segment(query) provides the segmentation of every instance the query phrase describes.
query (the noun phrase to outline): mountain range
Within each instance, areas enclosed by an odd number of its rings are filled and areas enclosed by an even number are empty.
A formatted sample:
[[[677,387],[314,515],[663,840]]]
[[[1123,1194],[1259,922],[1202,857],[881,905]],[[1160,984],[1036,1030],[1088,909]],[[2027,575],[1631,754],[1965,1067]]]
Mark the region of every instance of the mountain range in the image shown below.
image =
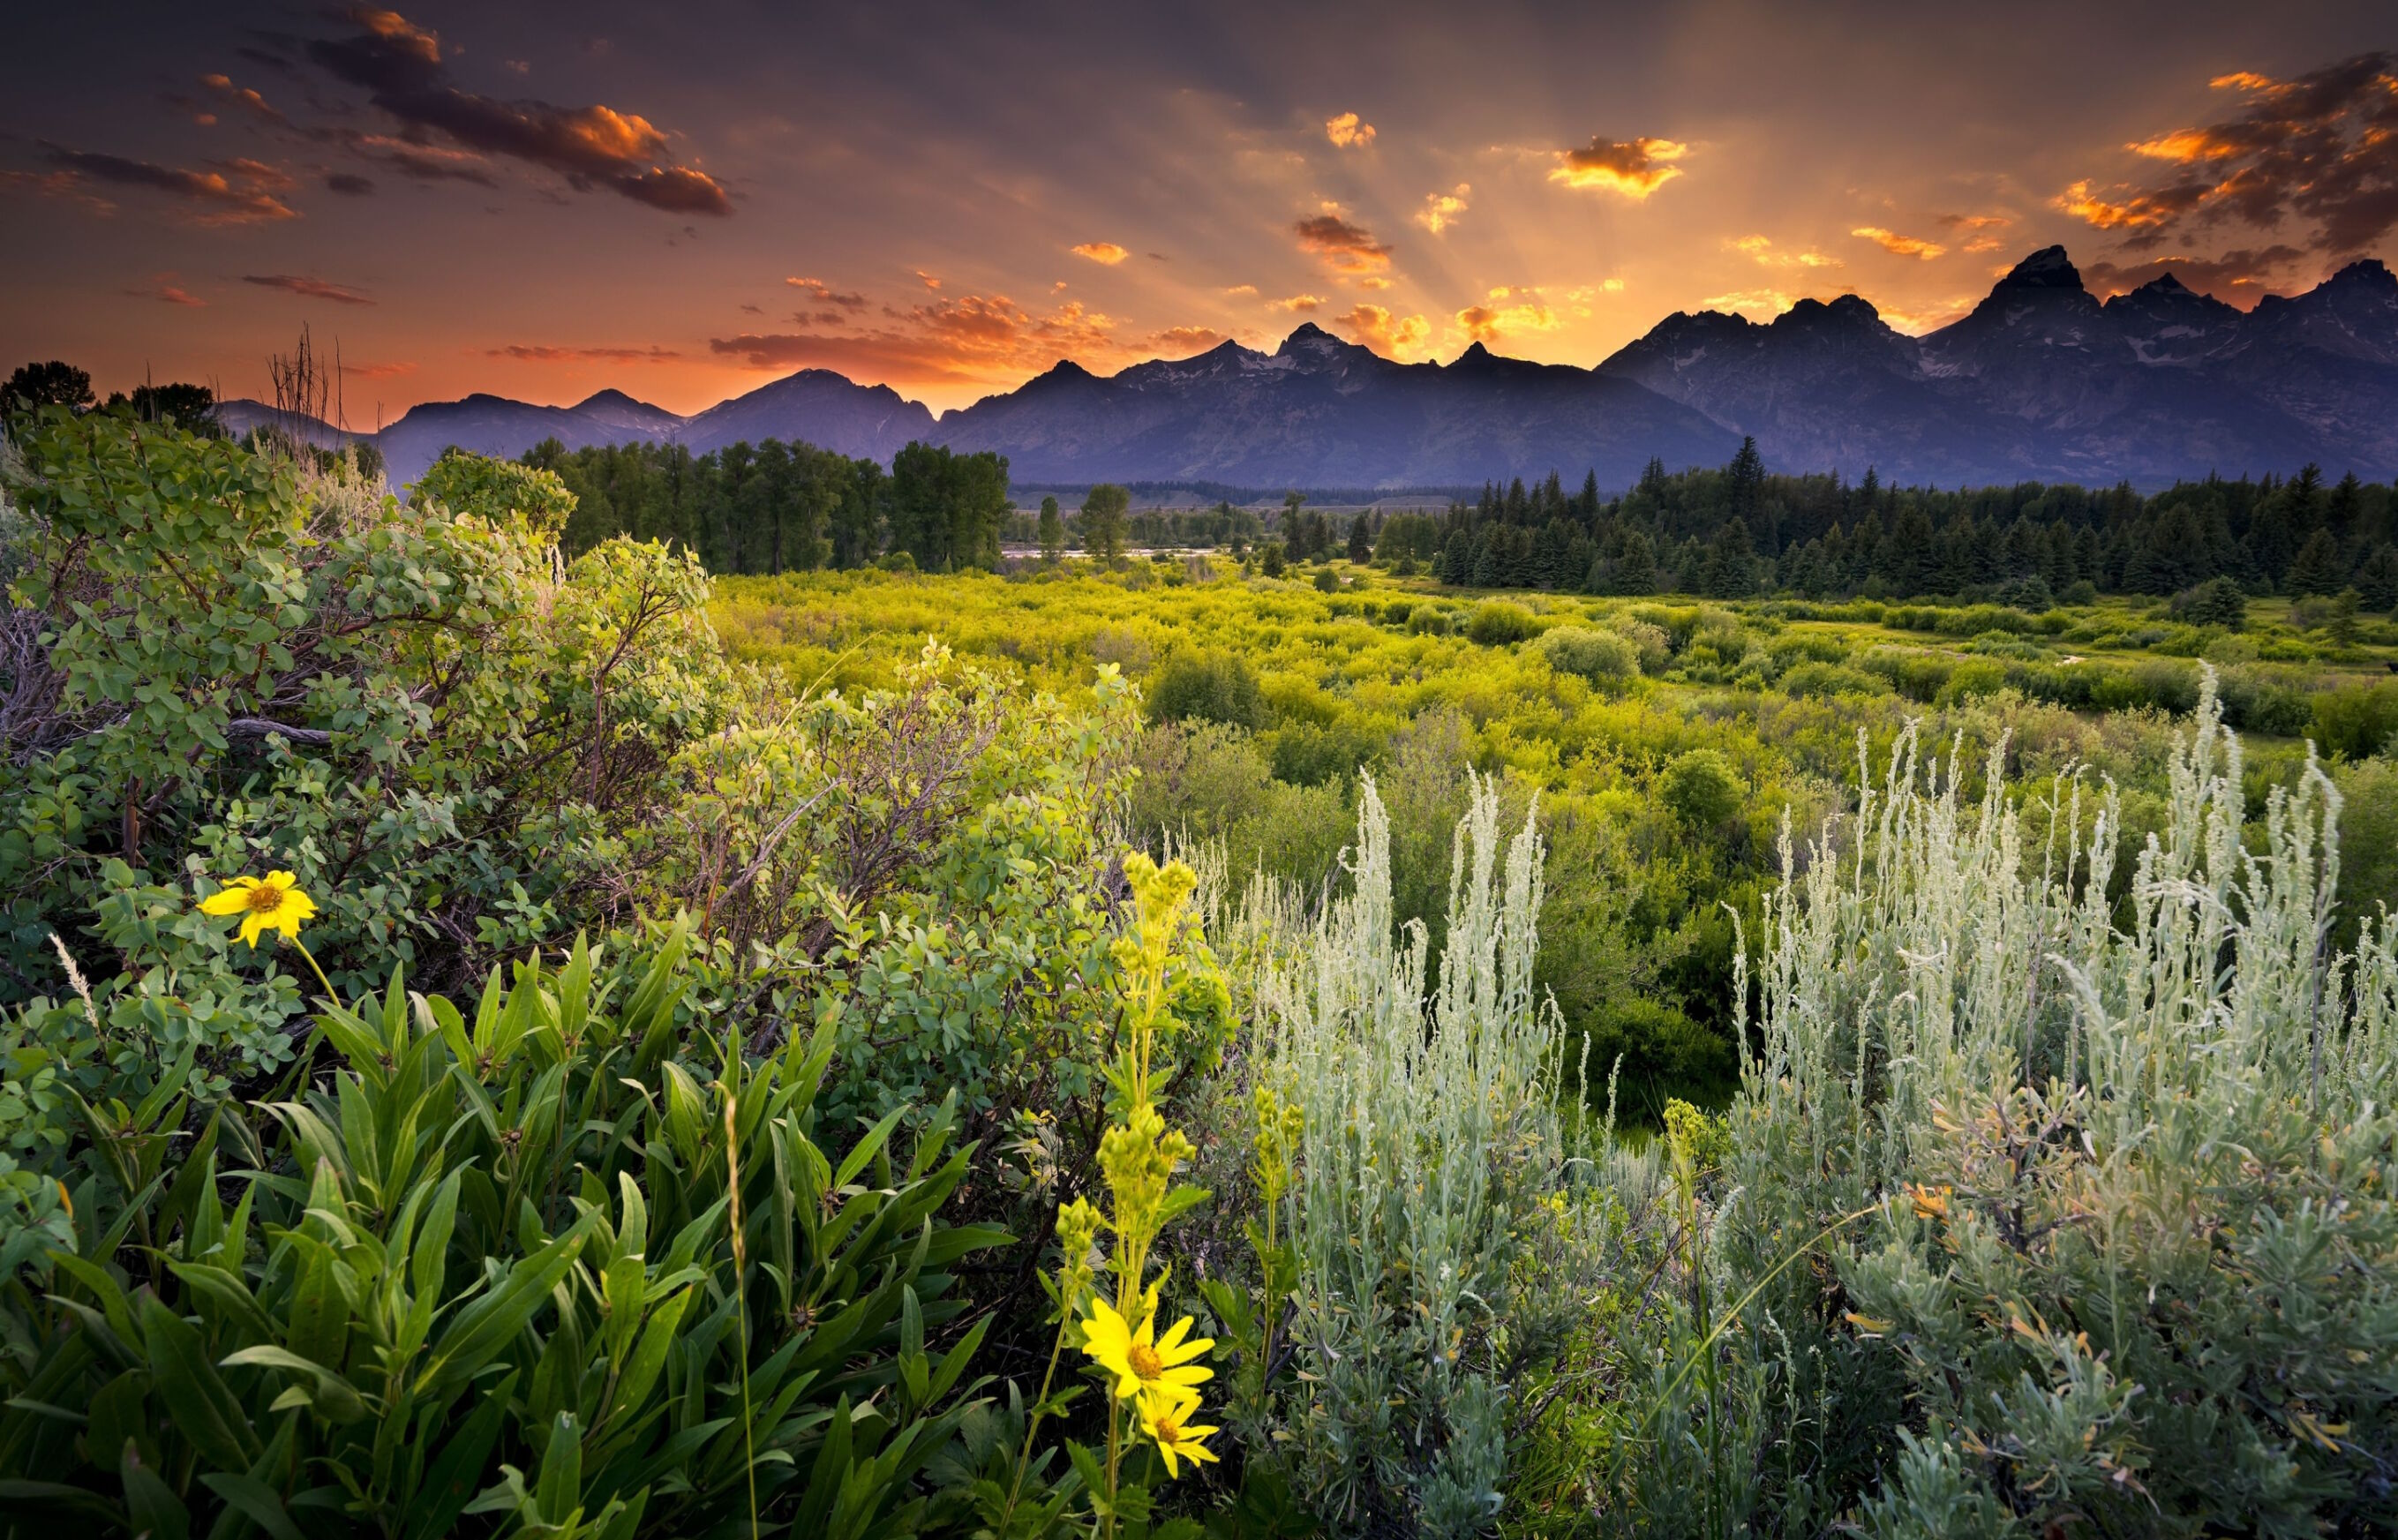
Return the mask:
[[[1894,330],[1860,296],[1802,301],[1767,324],[1713,311],[1677,314],[1591,369],[1502,358],[1476,343],[1451,363],[1398,363],[1304,323],[1269,355],[1230,342],[1192,358],[1139,363],[1104,378],[1065,360],[1019,387],[945,413],[826,370],[805,370],[686,418],[611,389],[565,409],[483,395],[419,406],[374,436],[395,482],[411,480],[448,444],[511,457],[551,437],[572,448],[637,440],[679,441],[699,453],[739,440],[797,439],[881,462],[912,439],[1005,453],[1017,483],[1211,481],[1248,487],[1429,487],[1596,469],[1603,487],[1628,485],[1652,455],[1672,467],[1723,463],[1748,434],[1775,471],[1879,471],[1885,480],[1960,485],[2040,480],[2153,487],[2185,478],[2290,471],[2308,462],[2377,480],[2398,479],[2398,278],[2379,260],[2358,260],[2303,295],[2267,297],[2246,313],[2165,277],[2100,302],[2060,246],[2024,258],[1960,320],[1917,337]],[[230,401],[219,411],[238,430],[272,413],[257,402]],[[344,436],[314,423],[320,442]]]

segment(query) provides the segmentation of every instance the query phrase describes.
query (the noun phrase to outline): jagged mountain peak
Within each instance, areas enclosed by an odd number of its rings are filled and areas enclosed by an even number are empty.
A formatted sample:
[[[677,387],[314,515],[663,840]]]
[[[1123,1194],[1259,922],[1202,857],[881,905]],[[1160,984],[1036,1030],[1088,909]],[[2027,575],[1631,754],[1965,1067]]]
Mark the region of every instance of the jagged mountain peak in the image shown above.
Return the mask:
[[[640,400],[615,387],[606,387],[574,405],[571,410],[584,412],[600,409],[633,408],[643,412],[672,415],[663,409]]]
[[[2052,245],[2034,252],[2018,262],[1999,282],[1993,290],[1994,296],[2001,291],[2054,290],[2086,291],[2080,273],[2062,245]]]
[[[2341,268],[2325,281],[2324,288],[2354,288],[2381,293],[2387,296],[2398,297],[2398,277],[2382,260],[2368,257],[2352,262]]]

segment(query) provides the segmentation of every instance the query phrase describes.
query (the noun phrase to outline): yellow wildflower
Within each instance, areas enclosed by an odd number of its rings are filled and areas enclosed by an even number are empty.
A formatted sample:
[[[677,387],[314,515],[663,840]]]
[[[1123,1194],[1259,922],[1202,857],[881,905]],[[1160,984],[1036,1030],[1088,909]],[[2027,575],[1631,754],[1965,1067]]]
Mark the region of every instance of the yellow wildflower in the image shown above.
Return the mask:
[[[1138,1331],[1104,1299],[1093,1301],[1093,1314],[1084,1321],[1084,1352],[1115,1377],[1115,1396],[1118,1400],[1142,1395],[1171,1397],[1191,1394],[1190,1388],[1212,1377],[1212,1369],[1189,1362],[1214,1346],[1212,1339],[1183,1340],[1194,1319],[1187,1315],[1170,1329],[1162,1341],[1153,1339],[1154,1316],[1145,1319]]]
[[[1183,1420],[1199,1412],[1196,1398],[1170,1400],[1153,1399],[1143,1402],[1141,1424],[1144,1432],[1155,1442],[1165,1463],[1169,1479],[1179,1476],[1178,1458],[1190,1460],[1195,1466],[1201,1463],[1217,1463],[1219,1457],[1205,1447],[1203,1439],[1219,1429],[1216,1426],[1190,1425]]]
[[[303,924],[317,913],[314,900],[297,886],[295,874],[287,871],[274,871],[262,879],[246,876],[235,877],[215,894],[200,901],[200,911],[213,916],[243,915],[237,936],[254,949],[261,936],[270,928],[295,941]]]
[[[1946,1219],[1953,1188],[1946,1183],[1935,1188],[1909,1183],[1906,1189],[1911,1199],[1914,1212],[1918,1218],[1927,1220]]]

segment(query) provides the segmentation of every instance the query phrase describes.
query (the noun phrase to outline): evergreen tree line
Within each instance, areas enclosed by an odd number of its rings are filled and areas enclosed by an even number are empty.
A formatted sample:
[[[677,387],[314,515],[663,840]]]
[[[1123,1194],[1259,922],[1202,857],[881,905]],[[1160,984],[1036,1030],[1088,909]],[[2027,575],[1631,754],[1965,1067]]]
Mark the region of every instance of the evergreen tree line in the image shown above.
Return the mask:
[[[738,443],[700,455],[678,444],[635,443],[569,450],[552,439],[526,453],[524,463],[556,472],[578,499],[561,541],[573,554],[617,534],[678,543],[694,551],[712,573],[750,574],[863,566],[902,554],[924,571],[995,567],[1012,515],[1005,457],[988,452],[963,454],[916,441],[898,451],[890,468],[801,442]]]
[[[2207,478],[2145,497],[2124,482],[2105,490],[2034,482],[1960,491],[1883,485],[1871,468],[1854,484],[1836,474],[1770,474],[1750,439],[1726,467],[1669,473],[1654,459],[1630,493],[1603,499],[1594,473],[1569,494],[1554,473],[1539,484],[1487,485],[1476,502],[1453,501],[1429,543],[1422,516],[1397,515],[1380,525],[1374,554],[1383,560],[1427,559],[1434,574],[1448,585],[1633,594],[1675,590],[1727,599],[1776,591],[1812,597],[1971,595],[2042,608],[2081,584],[2103,591],[2169,595],[2225,578],[2248,594],[2330,595],[2354,587],[2368,609],[2398,608],[2398,502],[2390,487],[2347,476],[2331,485],[2311,464],[2289,478]]]

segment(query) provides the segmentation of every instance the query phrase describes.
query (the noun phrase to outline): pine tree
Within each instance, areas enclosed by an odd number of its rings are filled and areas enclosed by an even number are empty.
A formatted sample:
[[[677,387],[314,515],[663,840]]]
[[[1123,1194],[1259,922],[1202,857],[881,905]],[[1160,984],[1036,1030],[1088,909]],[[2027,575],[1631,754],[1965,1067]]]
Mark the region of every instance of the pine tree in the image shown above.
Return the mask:
[[[1656,550],[1653,543],[1644,532],[1635,530],[1626,536],[1623,553],[1617,563],[1615,591],[1626,595],[1645,595],[1656,592],[1659,587]]]
[[[2375,548],[2360,565],[2356,574],[2356,586],[2366,608],[2380,612],[2398,611],[2398,547],[2385,542]]]
[[[1367,514],[1361,511],[1354,520],[1349,531],[1346,554],[1350,561],[1361,565],[1370,562],[1373,555],[1371,536]]]
[[[1760,509],[1765,470],[1753,436],[1748,436],[1726,470],[1727,505],[1732,517],[1746,522],[1753,521]]]
[[[2337,592],[2345,584],[2340,568],[2337,543],[2327,530],[2318,529],[2307,541],[2290,565],[2283,586],[2292,596],[2326,595]]]
[[[1471,587],[1490,588],[1499,586],[1501,581],[1500,559],[1496,547],[1499,526],[1485,526],[1476,538],[1470,579]]]

